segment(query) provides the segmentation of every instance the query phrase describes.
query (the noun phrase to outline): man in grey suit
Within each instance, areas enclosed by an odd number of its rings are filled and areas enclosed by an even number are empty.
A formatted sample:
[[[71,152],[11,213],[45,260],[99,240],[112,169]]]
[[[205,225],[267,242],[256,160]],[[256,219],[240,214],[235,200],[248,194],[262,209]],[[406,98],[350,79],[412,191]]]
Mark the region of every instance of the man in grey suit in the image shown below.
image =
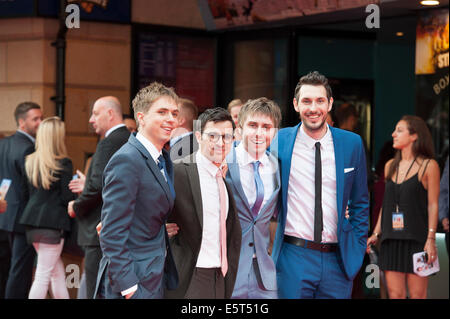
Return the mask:
[[[100,232],[100,244],[103,254],[97,279],[97,290],[101,284],[107,299],[129,298],[136,299],[162,298],[164,283],[169,289],[177,287],[177,273],[169,246],[165,222],[173,206],[175,195],[173,187],[172,165],[168,154],[163,148],[164,144],[169,141],[172,130],[177,126],[178,109],[177,104],[178,97],[173,90],[155,82],[139,91],[133,101],[133,108],[139,131],[131,135],[127,143],[114,154],[105,169],[103,176],[103,205],[101,215],[102,228]]]
[[[254,100],[250,100],[241,108],[238,118],[238,132],[242,139],[241,143],[231,151],[227,158],[228,170],[226,181],[230,184],[235,201],[242,230],[242,241],[237,278],[233,293],[232,298],[249,299],[277,298],[276,268],[269,253],[271,242],[271,220],[275,219],[277,212],[278,196],[280,188],[280,180],[277,157],[265,150],[270,146],[281,121],[281,113],[277,104],[266,98],[259,98]]]

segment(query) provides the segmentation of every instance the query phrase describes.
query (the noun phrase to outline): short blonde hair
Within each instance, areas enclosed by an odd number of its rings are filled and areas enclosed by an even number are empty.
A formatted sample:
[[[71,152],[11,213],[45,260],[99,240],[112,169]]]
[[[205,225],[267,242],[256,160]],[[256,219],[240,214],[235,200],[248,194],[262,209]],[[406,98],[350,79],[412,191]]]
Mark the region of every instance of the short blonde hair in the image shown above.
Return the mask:
[[[68,157],[66,147],[64,142],[65,134],[65,127],[64,123],[60,118],[55,116],[46,119],[41,122],[36,134],[36,148],[35,152],[27,156],[25,162],[25,169],[28,177],[32,185],[37,188],[41,186],[46,190],[50,189],[51,184],[59,179],[56,174],[62,168],[58,160]]]
[[[280,109],[277,103],[271,100],[263,97],[251,100],[248,100],[241,109],[238,116],[238,125],[242,128],[248,116],[255,114],[260,114],[265,115],[271,118],[274,124],[274,128],[279,128],[281,121],[282,117]]]
[[[232,113],[231,112],[231,109],[234,107],[238,106],[242,106],[244,103],[240,100],[242,99],[235,99],[233,100],[229,103],[227,108],[228,112]]]
[[[173,88],[167,87],[160,83],[156,82],[152,82],[151,84],[146,87],[142,88],[136,95],[132,102],[132,106],[134,111],[135,120],[138,127],[139,126],[139,122],[137,118],[137,112],[147,113],[150,108],[155,101],[161,97],[165,96],[171,98],[178,104],[178,97]]]

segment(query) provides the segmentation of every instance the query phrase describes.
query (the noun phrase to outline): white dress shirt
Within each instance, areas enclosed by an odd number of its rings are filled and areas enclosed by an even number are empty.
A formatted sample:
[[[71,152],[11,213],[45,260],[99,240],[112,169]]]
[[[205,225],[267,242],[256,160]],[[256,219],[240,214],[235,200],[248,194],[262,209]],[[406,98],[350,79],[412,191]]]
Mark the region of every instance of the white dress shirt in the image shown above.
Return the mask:
[[[126,125],[122,123],[120,124],[119,124],[109,129],[105,134],[105,138],[109,136],[113,131],[123,126],[124,126]]]
[[[337,211],[336,182],[336,170],[333,139],[329,128],[327,125],[327,131],[321,140],[316,140],[308,136],[301,125],[295,140],[291,162],[287,199],[287,217],[286,221],[285,234],[296,237],[312,241],[314,240],[314,217],[315,195],[315,143],[320,142],[321,157],[322,163],[322,199],[323,221],[322,243],[337,243],[337,224],[338,220]]]
[[[196,267],[205,268],[221,268],[220,231],[220,212],[219,189],[216,179],[216,174],[219,168],[215,165],[198,151],[196,154],[196,160],[199,176],[203,213],[203,218],[202,241],[196,265]],[[228,195],[226,189],[226,210],[228,215]]]
[[[256,160],[246,151],[242,142],[235,148],[236,154],[236,159],[238,163],[240,171],[240,179],[244,193],[248,201],[250,208],[253,207],[256,200],[256,189],[253,164]],[[276,162],[272,161],[265,152],[259,160],[261,163],[259,167],[259,172],[264,188],[264,198],[260,208],[262,209],[275,190],[276,173],[278,166]]]
[[[143,144],[143,145],[150,154],[155,163],[158,164],[159,162],[158,158],[162,155],[162,151],[158,151],[156,147],[146,138],[141,134],[137,132],[136,137],[141,144]],[[163,169],[160,170],[160,171],[167,182],[167,178]]]
[[[159,161],[158,162],[158,158],[162,153],[163,152],[157,150],[157,148],[146,138],[142,135],[142,134],[138,133],[136,135],[136,139],[141,143],[150,154],[152,158],[155,161],[156,165]],[[131,293],[136,291],[138,289],[138,285],[136,284],[130,288],[123,291],[121,293],[122,296],[125,296]],[[111,129],[111,130],[107,132],[107,134],[112,132],[114,128]],[[165,176],[163,170],[161,170],[161,172],[165,178]],[[121,126],[125,126],[123,123],[122,125],[115,127],[118,128]]]

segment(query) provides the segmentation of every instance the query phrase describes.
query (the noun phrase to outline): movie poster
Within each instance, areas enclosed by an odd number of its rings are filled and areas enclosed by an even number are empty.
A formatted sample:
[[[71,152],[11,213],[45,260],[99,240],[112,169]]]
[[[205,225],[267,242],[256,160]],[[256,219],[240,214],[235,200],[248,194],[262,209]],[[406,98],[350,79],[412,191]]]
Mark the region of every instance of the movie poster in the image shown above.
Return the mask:
[[[198,2],[208,29],[220,29],[274,21],[336,11],[362,7],[372,4],[378,4],[379,0],[202,0]]]
[[[445,9],[425,11],[419,16],[416,33],[416,63],[415,67],[416,79],[416,114],[425,119],[432,133],[435,146],[436,155],[439,162],[442,165],[448,153],[448,149],[449,143],[448,138],[449,88],[449,11]]]

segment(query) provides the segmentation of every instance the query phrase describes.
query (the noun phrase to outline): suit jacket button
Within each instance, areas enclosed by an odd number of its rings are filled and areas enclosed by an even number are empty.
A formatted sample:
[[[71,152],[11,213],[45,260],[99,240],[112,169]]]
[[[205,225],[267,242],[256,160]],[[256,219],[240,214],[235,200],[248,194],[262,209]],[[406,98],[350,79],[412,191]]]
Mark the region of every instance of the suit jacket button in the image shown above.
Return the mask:
[[[252,247],[255,245],[253,243],[249,243],[249,246]]]

